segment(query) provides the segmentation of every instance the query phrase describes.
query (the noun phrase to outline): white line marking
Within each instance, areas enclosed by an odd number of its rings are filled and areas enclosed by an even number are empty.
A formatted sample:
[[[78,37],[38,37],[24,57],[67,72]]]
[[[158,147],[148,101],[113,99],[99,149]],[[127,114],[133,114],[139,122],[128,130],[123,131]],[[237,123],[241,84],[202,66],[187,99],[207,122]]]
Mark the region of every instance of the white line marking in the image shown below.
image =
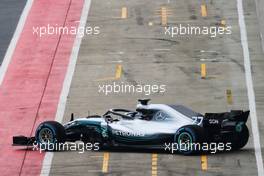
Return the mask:
[[[210,59],[201,58],[200,61],[205,62],[217,62],[219,60],[217,59],[212,59],[208,58]]]
[[[243,3],[242,0],[237,0],[237,7],[239,19],[240,32],[241,36],[241,42],[243,50],[244,60],[245,73],[247,88],[248,97],[249,103],[251,122],[253,137],[255,152],[256,161],[258,170],[258,174],[259,176],[263,176],[264,175],[263,162],[261,150],[260,139],[259,135],[258,122],[256,108],[255,100],[255,96],[252,77],[251,67],[249,51],[248,46],[247,33],[245,23],[243,7]]]
[[[67,100],[68,92],[69,94],[70,87],[74,72],[76,63],[77,61],[78,54],[80,47],[82,39],[76,35],[72,51],[70,58],[70,62],[67,71],[66,76],[64,80],[63,86],[58,106],[55,120],[59,122],[62,122],[65,109]],[[50,172],[53,157],[54,153],[52,152],[46,152],[45,156],[43,161],[42,168],[40,175],[43,176],[48,176]],[[91,0],[85,0],[84,5],[82,11],[81,18],[79,26],[79,28],[84,28],[86,24],[87,19],[91,3]]]
[[[110,61],[110,63],[122,63],[124,61],[120,60],[116,60],[114,61]]]
[[[22,32],[28,15],[33,3],[33,0],[28,0],[25,6],[21,15],[15,31],[12,38],[8,48],[5,54],[5,56],[0,69],[0,85],[2,85],[3,80],[6,73],[7,69],[12,57],[18,41],[20,37],[21,33]]]
[[[204,50],[200,50],[201,53],[219,53],[216,51],[212,51],[206,50],[208,51]]]
[[[125,54],[124,53],[123,51],[118,51],[120,52],[109,52],[108,54],[121,55]]]
[[[170,51],[172,49],[160,48],[156,48],[152,50],[156,51]]]

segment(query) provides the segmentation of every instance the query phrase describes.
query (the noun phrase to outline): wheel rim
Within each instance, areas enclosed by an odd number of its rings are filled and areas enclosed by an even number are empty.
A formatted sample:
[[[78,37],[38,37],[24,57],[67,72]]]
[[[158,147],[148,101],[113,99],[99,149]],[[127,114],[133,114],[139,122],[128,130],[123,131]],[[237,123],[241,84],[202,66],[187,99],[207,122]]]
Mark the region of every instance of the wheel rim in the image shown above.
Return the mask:
[[[181,149],[184,149],[181,151],[189,151],[191,146],[190,146],[192,143],[192,136],[187,132],[183,132],[179,135],[178,140],[178,144],[180,145]],[[188,146],[186,149],[185,147],[188,145]]]
[[[40,143],[49,143],[53,142],[53,133],[51,129],[48,128],[44,128],[40,130],[39,135],[39,139]]]
[[[238,133],[242,132],[244,123],[243,122],[241,123],[242,122],[238,123],[235,127],[236,132],[240,132]]]

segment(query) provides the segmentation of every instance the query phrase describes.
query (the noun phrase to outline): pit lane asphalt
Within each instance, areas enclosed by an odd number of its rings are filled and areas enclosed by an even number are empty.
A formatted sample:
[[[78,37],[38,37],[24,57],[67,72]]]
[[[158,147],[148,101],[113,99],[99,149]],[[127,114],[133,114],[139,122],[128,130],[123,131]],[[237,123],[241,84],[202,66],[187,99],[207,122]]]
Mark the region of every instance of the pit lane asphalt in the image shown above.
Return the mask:
[[[0,5],[0,64],[1,64],[4,58],[5,54],[13,35],[15,30],[20,16],[26,3],[26,0],[1,0]]]
[[[100,35],[87,36],[83,38],[75,72],[68,99],[64,118],[64,122],[69,121],[70,113],[74,112],[78,116],[85,116],[89,113],[103,114],[109,108],[117,107],[134,109],[138,98],[151,97],[152,103],[183,104],[201,113],[229,111],[231,109],[248,109],[248,101],[243,62],[243,57],[240,39],[236,1],[213,1],[207,2],[208,16],[203,19],[200,14],[200,1],[189,0],[183,1],[169,1],[147,0],[123,1],[119,0],[111,1],[96,0],[92,2],[87,24],[93,26],[100,26]],[[157,171],[158,175],[257,175],[257,168],[252,137],[252,132],[249,142],[243,150],[235,152],[208,155],[208,166],[206,170],[201,170],[201,156],[186,156],[158,153]],[[263,106],[264,99],[263,80],[264,64],[259,31],[256,25],[257,21],[254,1],[245,0],[244,3],[245,17],[248,33],[249,48],[251,57],[258,115],[261,141],[263,147],[263,134],[264,126],[263,121],[264,113]],[[102,175],[103,155],[104,151],[100,152],[87,152],[81,154],[74,152],[55,152],[53,160],[50,175]],[[221,37],[211,38],[207,36],[182,36],[173,39],[164,35],[164,29],[160,24],[160,18],[157,13],[161,6],[167,6],[171,14],[168,19],[170,25],[185,24],[203,25],[207,26],[219,23],[221,19],[225,19],[228,25],[232,25],[232,35],[225,35]],[[151,155],[153,151],[138,152],[134,151],[110,151],[108,167],[106,175],[151,175]],[[163,94],[155,94],[148,96],[141,94],[122,93],[106,95],[98,92],[98,85],[110,84],[114,81],[119,83],[136,84],[167,84],[167,91]],[[123,69],[121,79],[113,80],[109,78],[115,75],[117,64],[121,64]],[[200,63],[207,63],[207,79],[200,79]],[[120,19],[121,9],[124,5],[128,10],[128,19]],[[227,88],[232,90],[233,104],[228,104],[226,95]],[[251,132],[250,120],[247,123]]]

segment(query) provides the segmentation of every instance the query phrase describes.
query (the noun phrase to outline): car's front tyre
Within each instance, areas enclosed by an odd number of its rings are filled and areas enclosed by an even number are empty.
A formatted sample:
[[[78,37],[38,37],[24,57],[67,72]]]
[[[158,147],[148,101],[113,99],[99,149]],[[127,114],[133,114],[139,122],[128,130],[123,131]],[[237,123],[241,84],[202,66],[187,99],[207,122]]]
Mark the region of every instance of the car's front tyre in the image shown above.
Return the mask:
[[[57,150],[55,149],[59,147],[56,145],[58,145],[65,142],[66,138],[66,133],[64,127],[59,123],[55,121],[45,121],[40,124],[36,130],[35,134],[35,138],[36,142],[42,150]]]

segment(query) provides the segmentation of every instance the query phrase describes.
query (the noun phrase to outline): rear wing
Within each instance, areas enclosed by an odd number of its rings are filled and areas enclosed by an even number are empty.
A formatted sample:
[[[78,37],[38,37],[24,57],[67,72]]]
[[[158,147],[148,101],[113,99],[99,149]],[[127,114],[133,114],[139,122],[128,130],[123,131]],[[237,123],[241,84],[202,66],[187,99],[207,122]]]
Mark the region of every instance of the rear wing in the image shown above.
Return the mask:
[[[245,123],[247,122],[250,111],[236,110],[231,110],[230,112],[218,113],[205,113],[204,117],[206,118],[204,119],[215,119],[222,120],[227,119],[231,121],[236,121],[236,122],[240,121]]]

